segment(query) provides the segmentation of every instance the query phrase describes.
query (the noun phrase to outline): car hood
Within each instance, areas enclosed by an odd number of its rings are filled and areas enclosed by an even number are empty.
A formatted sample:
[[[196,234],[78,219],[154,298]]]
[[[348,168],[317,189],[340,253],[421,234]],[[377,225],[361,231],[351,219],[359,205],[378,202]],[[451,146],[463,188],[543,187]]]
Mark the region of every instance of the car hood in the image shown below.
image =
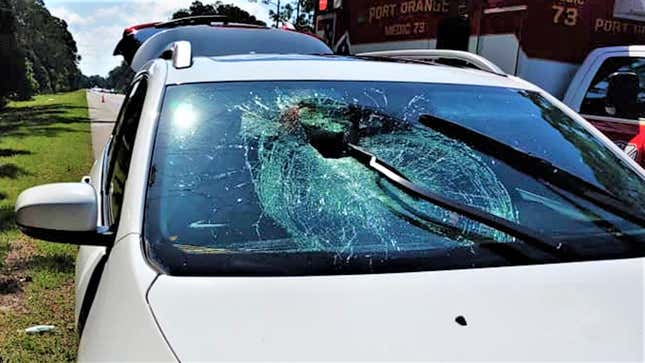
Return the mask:
[[[644,266],[642,258],[596,262],[397,274],[271,278],[263,277],[177,277],[161,275],[151,287],[148,296],[150,306],[166,339],[181,361],[280,360],[467,360],[598,361],[643,360],[644,324]]]

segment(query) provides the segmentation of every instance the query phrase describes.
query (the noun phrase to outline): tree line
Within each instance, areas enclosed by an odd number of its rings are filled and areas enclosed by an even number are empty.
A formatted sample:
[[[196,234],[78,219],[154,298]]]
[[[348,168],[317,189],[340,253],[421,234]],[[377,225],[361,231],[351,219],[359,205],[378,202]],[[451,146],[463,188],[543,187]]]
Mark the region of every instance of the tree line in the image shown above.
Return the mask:
[[[4,104],[8,98],[20,100],[30,99],[34,94],[67,91],[80,88],[84,77],[78,67],[78,63],[81,59],[74,39],[67,28],[67,23],[63,20],[52,16],[45,6],[43,0],[0,0],[0,71],[2,75],[0,83],[0,105]]]
[[[271,9],[269,11],[269,16],[275,23],[291,23],[299,30],[311,32],[314,32],[313,21],[314,23],[314,14],[315,0],[297,0],[295,1],[282,1],[279,11]],[[271,3],[266,0],[261,0],[266,4]]]
[[[135,74],[131,69],[127,63],[123,62],[121,64],[110,71],[107,77],[96,75],[85,77],[83,88],[90,88],[97,87],[105,89],[112,89],[120,93],[125,93]]]
[[[269,18],[274,22],[278,24],[283,23],[291,23],[298,29],[312,31],[315,1],[313,0],[282,0],[280,8],[278,10],[276,0],[259,0],[270,7],[276,6],[275,10],[272,7],[269,11]],[[232,22],[246,23],[262,25],[267,25],[242,9],[234,5],[229,4],[225,4],[221,1],[216,1],[211,4],[205,4],[200,1],[193,1],[189,8],[176,11],[171,18],[176,19],[190,16],[209,15],[224,15]],[[252,2],[257,2],[258,0],[248,0]]]

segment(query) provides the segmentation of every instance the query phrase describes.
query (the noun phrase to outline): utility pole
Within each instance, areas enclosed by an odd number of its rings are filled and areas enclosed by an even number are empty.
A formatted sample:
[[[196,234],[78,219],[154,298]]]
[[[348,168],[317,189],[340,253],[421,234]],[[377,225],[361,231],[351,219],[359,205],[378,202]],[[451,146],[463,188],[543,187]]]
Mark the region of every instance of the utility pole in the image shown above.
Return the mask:
[[[276,23],[276,28],[279,28],[280,16],[280,0],[277,0],[277,9],[276,16],[277,14]]]
[[[279,26],[280,20],[280,0],[277,0],[277,3],[270,0],[262,0],[262,3],[266,5],[276,5],[276,28],[280,27]],[[258,1],[256,0],[248,0],[249,2],[253,2],[254,3]]]
[[[295,0],[297,1],[296,14],[296,27],[298,27],[300,22],[300,0]]]

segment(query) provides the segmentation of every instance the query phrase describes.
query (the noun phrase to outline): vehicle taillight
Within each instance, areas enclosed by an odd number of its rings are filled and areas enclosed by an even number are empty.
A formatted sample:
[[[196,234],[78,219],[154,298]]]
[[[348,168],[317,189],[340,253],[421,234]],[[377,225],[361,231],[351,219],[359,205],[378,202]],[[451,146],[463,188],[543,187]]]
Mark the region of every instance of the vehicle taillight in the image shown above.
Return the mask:
[[[125,29],[124,32],[124,37],[125,35],[129,35],[135,33],[136,33],[137,30],[145,28],[152,27],[160,23],[156,22],[150,22],[152,23],[147,23],[131,26]]]

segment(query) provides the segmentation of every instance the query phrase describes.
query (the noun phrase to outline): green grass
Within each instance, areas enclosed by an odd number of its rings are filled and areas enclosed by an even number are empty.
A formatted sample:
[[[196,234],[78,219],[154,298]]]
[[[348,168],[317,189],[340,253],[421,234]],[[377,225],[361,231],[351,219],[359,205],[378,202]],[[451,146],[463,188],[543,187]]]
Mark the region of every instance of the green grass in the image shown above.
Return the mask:
[[[13,224],[13,206],[18,195],[24,189],[44,183],[66,181],[77,181],[89,171],[92,162],[90,129],[85,92],[81,91],[69,93],[37,96],[33,101],[11,103],[4,111],[0,111],[0,361],[70,361],[75,359],[77,343],[73,314],[74,304],[73,282],[76,247],[39,241],[22,236]],[[23,329],[36,324],[50,324],[58,327],[54,332],[28,336]]]

